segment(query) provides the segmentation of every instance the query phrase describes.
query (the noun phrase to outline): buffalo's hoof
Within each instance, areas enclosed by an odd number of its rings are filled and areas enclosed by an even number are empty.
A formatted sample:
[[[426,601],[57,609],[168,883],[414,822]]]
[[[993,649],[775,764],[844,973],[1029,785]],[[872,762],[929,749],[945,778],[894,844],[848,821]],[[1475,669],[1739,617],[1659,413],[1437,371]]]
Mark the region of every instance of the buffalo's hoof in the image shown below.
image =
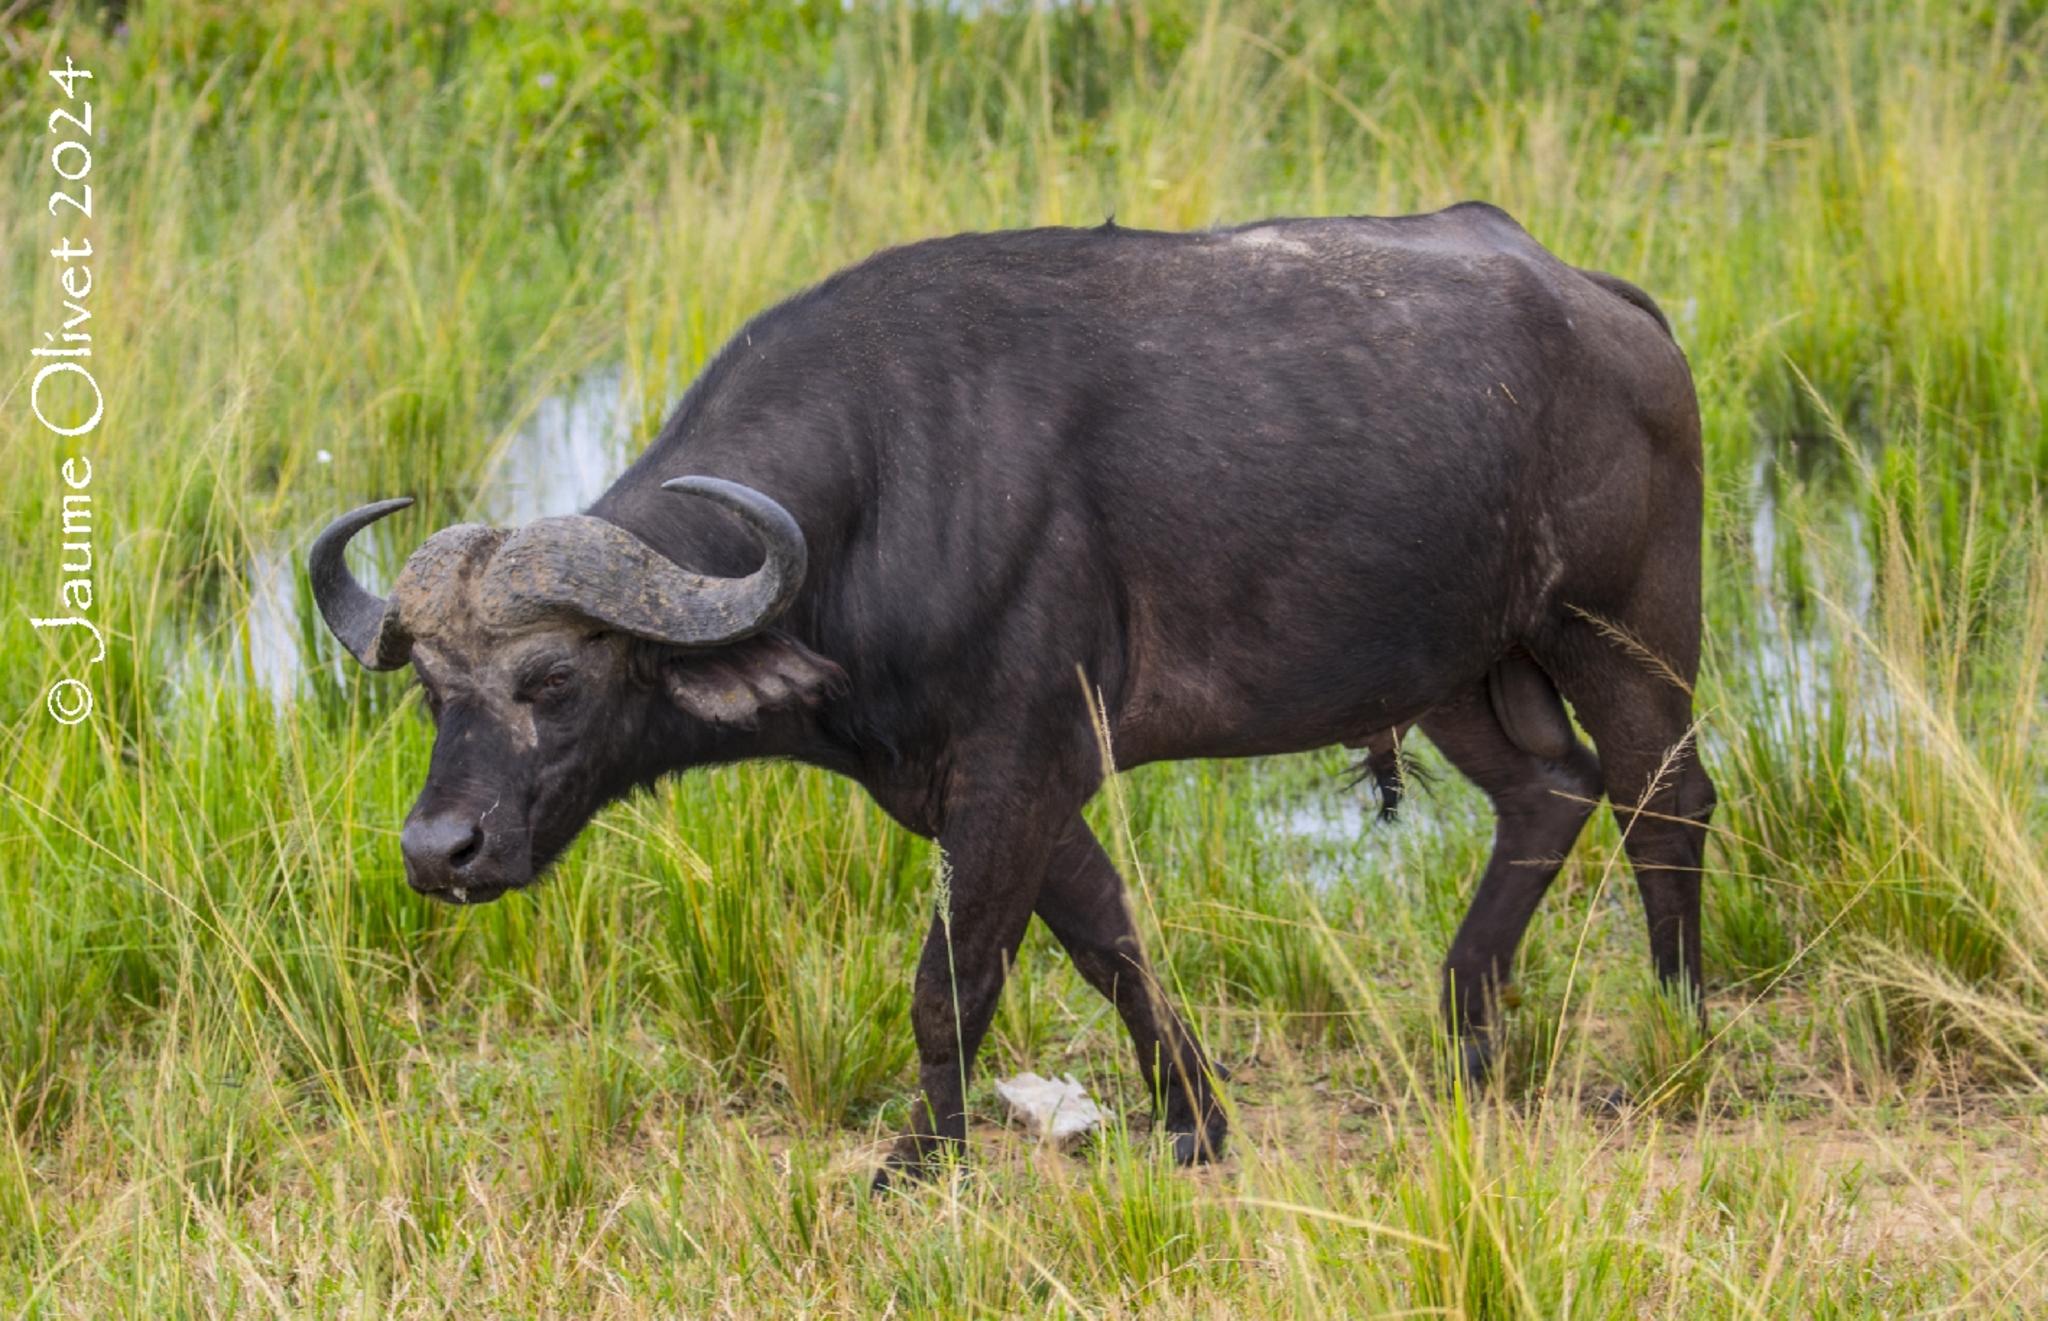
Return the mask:
[[[1467,1033],[1458,1038],[1453,1075],[1445,1089],[1462,1084],[1468,1096],[1475,1095],[1486,1086],[1492,1075],[1494,1050],[1488,1036],[1480,1033]]]
[[[932,1182],[948,1162],[957,1162],[964,1156],[965,1144],[959,1140],[904,1138],[898,1140],[875,1173],[871,1182],[871,1194],[880,1194],[890,1191],[905,1191],[916,1185]]]
[[[1223,1157],[1228,1129],[1219,1121],[1203,1131],[1176,1131],[1172,1133],[1174,1163],[1180,1167],[1190,1167],[1215,1162]]]
[[[879,1196],[893,1192],[907,1192],[915,1187],[933,1182],[936,1176],[935,1161],[899,1161],[891,1157],[876,1170],[870,1185],[870,1196]]]
[[[1617,1085],[1587,1098],[1587,1109],[1599,1116],[1607,1118],[1625,1118],[1634,1107],[1633,1098],[1625,1087]]]

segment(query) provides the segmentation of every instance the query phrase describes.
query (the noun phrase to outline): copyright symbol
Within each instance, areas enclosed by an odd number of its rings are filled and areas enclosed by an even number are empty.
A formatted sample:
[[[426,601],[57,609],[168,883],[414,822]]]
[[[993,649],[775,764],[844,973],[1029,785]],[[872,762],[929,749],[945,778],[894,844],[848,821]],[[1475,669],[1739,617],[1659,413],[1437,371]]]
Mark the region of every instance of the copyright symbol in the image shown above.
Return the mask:
[[[46,707],[52,717],[60,723],[68,726],[77,725],[90,715],[94,705],[91,691],[85,684],[75,678],[65,678],[52,685],[47,694]]]

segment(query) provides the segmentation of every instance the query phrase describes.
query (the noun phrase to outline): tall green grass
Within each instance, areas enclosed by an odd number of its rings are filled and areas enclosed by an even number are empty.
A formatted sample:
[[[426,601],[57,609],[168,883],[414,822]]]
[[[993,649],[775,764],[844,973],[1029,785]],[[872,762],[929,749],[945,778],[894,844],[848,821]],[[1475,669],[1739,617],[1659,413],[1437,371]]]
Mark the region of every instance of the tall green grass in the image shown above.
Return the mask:
[[[2048,558],[2041,531],[2048,306],[2043,15],[2036,4],[1150,5],[974,10],[713,5],[653,18],[535,2],[496,7],[136,5],[118,21],[66,7],[13,20],[1,82],[0,263],[33,328],[56,316],[45,124],[57,51],[97,71],[94,343],[109,419],[93,438],[99,621],[114,641],[87,725],[57,727],[41,695],[78,657],[20,622],[55,600],[58,450],[27,414],[25,367],[0,391],[1,587],[14,619],[0,723],[0,1296],[25,1312],[777,1314],[1846,1314],[2039,1307],[2042,1042],[2048,1042],[2048,753],[2043,750]],[[495,463],[537,402],[594,368],[620,368],[649,435],[665,402],[752,311],[882,244],[959,229],[1042,223],[1190,226],[1288,212],[1407,211],[1478,195],[1507,206],[1560,255],[1641,281],[1671,312],[1701,388],[1710,497],[1702,743],[1723,792],[1708,880],[1712,1039],[1654,996],[1619,840],[1602,818],[1569,862],[1525,949],[1499,1089],[1445,1099],[1433,974],[1489,840],[1484,805],[1441,764],[1398,827],[1351,832],[1339,756],[1146,769],[1097,806],[1167,976],[1236,1080],[1237,1156],[1211,1174],[1174,1174],[1154,1150],[1118,1024],[1039,933],[1027,942],[988,1053],[990,1068],[1076,1071],[1119,1116],[1078,1158],[979,1135],[980,1172],[877,1204],[854,1193],[911,1087],[905,999],[934,861],[844,783],[773,766],[700,775],[605,813],[542,891],[475,912],[430,907],[403,887],[395,832],[426,765],[427,722],[398,682],[344,669],[299,595],[305,675],[283,705],[246,682],[253,563],[298,545],[337,508],[402,490],[422,497],[382,554],[478,510]]]

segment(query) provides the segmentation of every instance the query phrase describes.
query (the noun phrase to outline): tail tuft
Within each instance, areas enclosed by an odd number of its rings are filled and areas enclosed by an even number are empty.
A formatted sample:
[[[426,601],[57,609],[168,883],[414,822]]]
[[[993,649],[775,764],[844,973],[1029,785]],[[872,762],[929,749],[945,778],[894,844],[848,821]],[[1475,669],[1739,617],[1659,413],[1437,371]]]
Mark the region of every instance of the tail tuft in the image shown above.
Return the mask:
[[[1385,824],[1395,821],[1410,782],[1426,787],[1427,775],[1405,751],[1397,737],[1388,735],[1371,740],[1365,756],[1351,768],[1346,783],[1346,788],[1356,788],[1370,779],[1378,806],[1377,818]]]

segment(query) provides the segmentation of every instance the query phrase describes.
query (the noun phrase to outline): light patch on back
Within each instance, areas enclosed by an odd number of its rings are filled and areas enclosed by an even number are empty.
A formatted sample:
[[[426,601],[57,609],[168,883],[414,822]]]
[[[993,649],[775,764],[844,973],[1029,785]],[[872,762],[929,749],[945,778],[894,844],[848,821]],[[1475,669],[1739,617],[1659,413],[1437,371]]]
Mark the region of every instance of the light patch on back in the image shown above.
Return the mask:
[[[1234,245],[1281,252],[1293,255],[1306,255],[1312,252],[1311,245],[1298,239],[1288,236],[1275,227],[1260,227],[1238,231],[1232,236]]]

